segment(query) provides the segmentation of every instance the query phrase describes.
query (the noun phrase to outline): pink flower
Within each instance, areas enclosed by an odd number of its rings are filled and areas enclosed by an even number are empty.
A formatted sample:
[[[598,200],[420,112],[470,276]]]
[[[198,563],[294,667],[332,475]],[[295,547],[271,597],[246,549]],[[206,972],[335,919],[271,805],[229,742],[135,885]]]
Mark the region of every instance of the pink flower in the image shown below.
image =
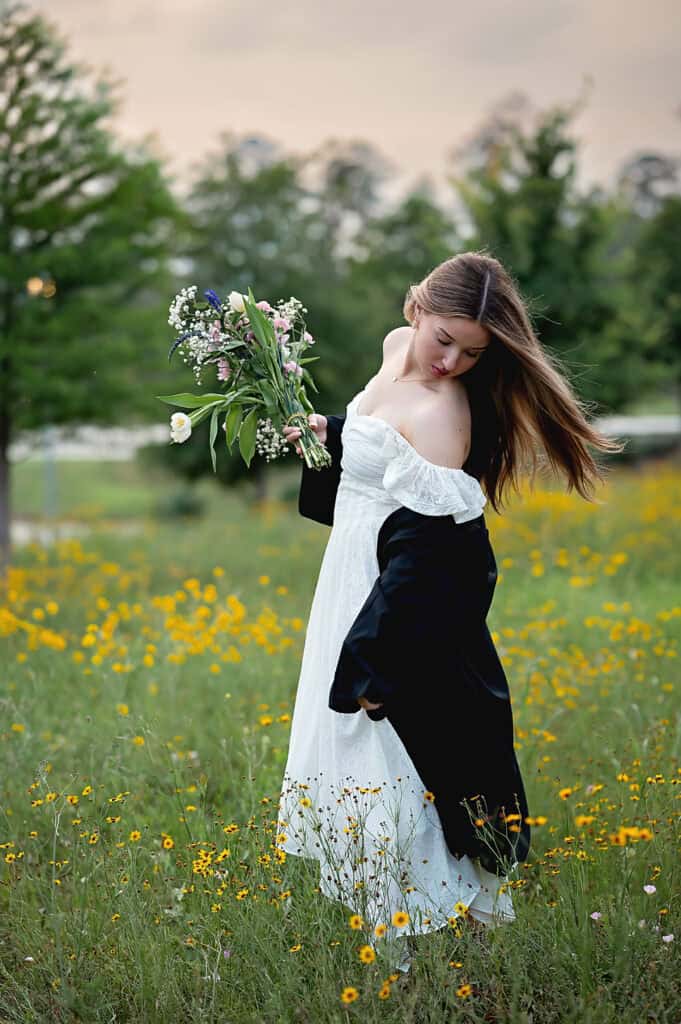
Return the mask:
[[[231,369],[227,360],[228,359],[220,358],[217,362],[217,379],[223,381],[227,381],[231,373]]]
[[[268,312],[272,311],[272,307],[267,300],[261,300],[256,303],[256,307],[264,312]]]
[[[279,316],[275,316],[273,320],[273,325],[275,329],[286,331],[290,330],[290,322],[284,317]]]
[[[304,341],[309,345],[315,344],[315,340],[311,334],[307,331],[305,331],[303,335]]]
[[[301,366],[292,360],[284,363],[283,366],[284,370],[291,374],[295,374],[302,377],[303,370]]]
[[[214,349],[218,347],[220,341],[221,331],[221,326],[219,321],[214,321],[208,329],[208,334],[210,341],[210,348]]]
[[[656,891],[656,886],[651,884],[643,885],[643,889],[646,894],[651,895],[655,893]]]
[[[590,917],[595,920],[600,920],[602,916],[602,912],[595,911],[590,914]]]

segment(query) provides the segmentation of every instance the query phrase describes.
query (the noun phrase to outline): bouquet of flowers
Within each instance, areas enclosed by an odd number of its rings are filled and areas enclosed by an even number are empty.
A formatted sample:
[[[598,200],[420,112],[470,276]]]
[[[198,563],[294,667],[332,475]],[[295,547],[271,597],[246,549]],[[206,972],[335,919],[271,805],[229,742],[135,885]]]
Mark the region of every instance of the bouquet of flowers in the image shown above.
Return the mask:
[[[201,376],[206,367],[215,375],[221,390],[200,394],[186,393],[156,397],[164,403],[192,412],[175,412],[170,419],[171,442],[182,443],[190,437],[193,427],[210,415],[209,445],[214,473],[216,469],[215,443],[219,418],[224,414],[223,427],[229,452],[235,443],[248,467],[256,449],[269,461],[289,449],[281,428],[286,424],[300,428],[299,445],[307,467],[319,469],[330,464],[331,455],[311,429],[308,417],[314,411],[305,392],[305,384],[318,391],[309,372],[303,365],[320,357],[302,355],[315,340],[306,329],[303,315],[307,310],[298,299],[292,297],[273,306],[265,300],[256,302],[250,287],[246,296],[234,290],[224,302],[210,289],[204,293],[205,301],[197,300],[197,285],[181,289],[170,305],[168,323],[179,333],[169,352],[169,361],[177,348],[193,369],[197,386],[201,386]]]

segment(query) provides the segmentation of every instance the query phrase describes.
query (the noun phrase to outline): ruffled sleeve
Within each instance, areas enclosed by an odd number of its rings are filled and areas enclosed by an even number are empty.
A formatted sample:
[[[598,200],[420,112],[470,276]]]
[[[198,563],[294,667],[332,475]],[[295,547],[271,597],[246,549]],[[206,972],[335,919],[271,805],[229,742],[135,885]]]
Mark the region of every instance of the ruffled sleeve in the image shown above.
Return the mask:
[[[452,515],[456,523],[462,523],[481,516],[487,500],[478,481],[462,470],[437,465],[424,458],[405,440],[395,438],[390,440],[394,447],[394,455],[388,462],[383,477],[383,487],[400,504],[420,514],[437,516]]]

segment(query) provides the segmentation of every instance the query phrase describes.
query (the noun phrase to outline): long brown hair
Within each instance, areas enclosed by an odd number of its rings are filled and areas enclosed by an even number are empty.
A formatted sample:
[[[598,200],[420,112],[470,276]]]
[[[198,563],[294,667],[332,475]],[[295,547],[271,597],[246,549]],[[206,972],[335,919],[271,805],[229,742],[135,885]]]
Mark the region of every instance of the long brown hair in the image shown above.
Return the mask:
[[[500,512],[507,486],[519,491],[519,471],[529,472],[532,487],[537,469],[545,468],[547,460],[553,470],[565,473],[568,493],[574,488],[584,498],[592,502],[596,480],[604,481],[604,467],[596,462],[586,445],[610,454],[624,450],[624,443],[601,434],[586,419],[592,407],[575,395],[559,357],[543,348],[534,331],[518,287],[501,263],[485,251],[460,253],[436,266],[420,283],[410,285],[403,306],[404,317],[412,325],[418,308],[439,316],[460,316],[472,319],[490,331],[491,341],[474,366],[460,377],[468,392],[472,421],[471,448],[463,469],[481,481],[494,510]]]

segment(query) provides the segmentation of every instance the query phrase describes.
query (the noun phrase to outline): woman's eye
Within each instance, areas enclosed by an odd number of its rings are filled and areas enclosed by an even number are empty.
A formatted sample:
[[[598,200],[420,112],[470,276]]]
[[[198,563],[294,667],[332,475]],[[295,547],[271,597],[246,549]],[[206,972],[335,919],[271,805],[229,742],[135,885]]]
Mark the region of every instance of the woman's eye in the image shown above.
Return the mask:
[[[477,352],[467,352],[466,354],[470,357],[476,358],[481,354]],[[439,337],[439,343],[446,347],[451,343],[448,341],[446,341]]]

